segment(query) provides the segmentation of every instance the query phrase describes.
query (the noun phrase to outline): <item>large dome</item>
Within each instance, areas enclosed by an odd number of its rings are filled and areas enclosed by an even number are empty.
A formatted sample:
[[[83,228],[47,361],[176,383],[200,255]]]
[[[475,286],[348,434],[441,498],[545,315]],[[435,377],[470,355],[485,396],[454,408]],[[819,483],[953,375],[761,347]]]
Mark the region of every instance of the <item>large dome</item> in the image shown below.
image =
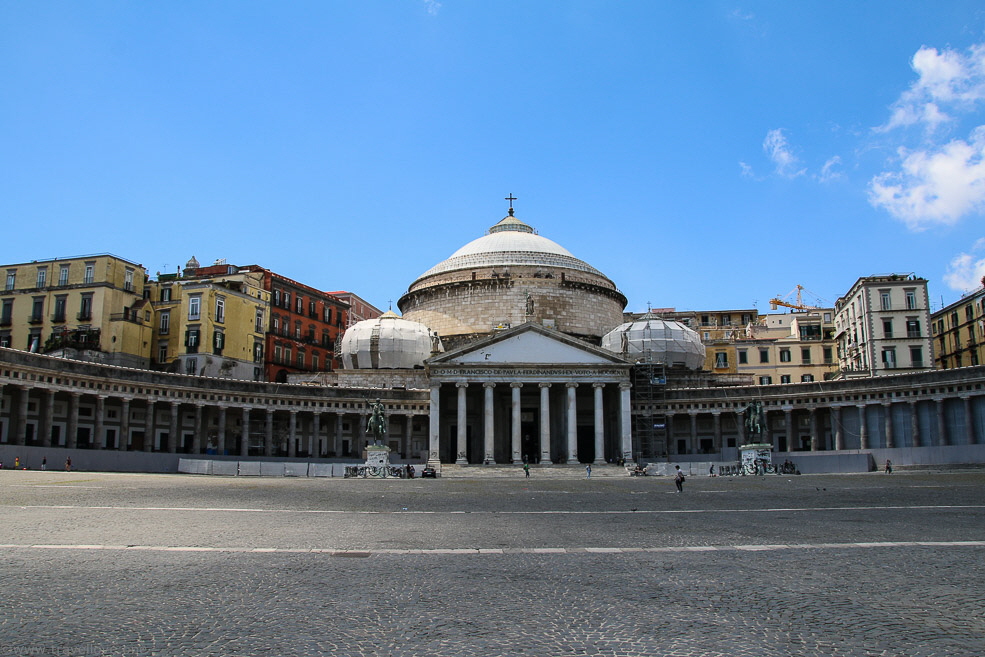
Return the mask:
[[[672,366],[682,365],[693,370],[701,369],[704,363],[706,350],[696,332],[677,321],[656,319],[648,314],[636,321],[622,324],[605,335],[602,339],[602,347],[631,360],[640,360]]]
[[[391,310],[377,318],[361,321],[348,328],[343,337],[341,346],[343,367],[347,369],[410,369],[423,366],[424,361],[440,348],[440,343],[435,344],[428,328],[422,324],[402,319]]]
[[[609,278],[553,241],[537,234],[532,227],[515,217],[511,208],[508,215],[491,227],[485,235],[468,243],[416,279],[397,303],[406,319],[422,323],[438,333],[447,347],[454,348],[500,329],[528,322],[535,322],[596,344],[604,333],[621,322],[626,299]]]
[[[602,276],[601,272],[575,257],[563,247],[551,240],[536,234],[533,228],[511,214],[489,229],[488,234],[472,241],[459,249],[448,258],[425,272],[418,280],[441,273],[492,266],[521,266],[526,265],[560,267]]]

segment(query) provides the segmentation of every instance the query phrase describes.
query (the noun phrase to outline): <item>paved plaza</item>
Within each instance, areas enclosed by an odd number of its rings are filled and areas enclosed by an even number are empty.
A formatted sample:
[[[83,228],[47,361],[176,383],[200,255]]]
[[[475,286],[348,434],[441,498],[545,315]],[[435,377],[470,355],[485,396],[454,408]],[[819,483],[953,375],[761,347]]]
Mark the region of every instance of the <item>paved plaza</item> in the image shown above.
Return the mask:
[[[722,478],[691,477],[678,495],[670,478],[364,480],[218,477],[10,471],[0,471],[0,655],[303,655],[408,656],[414,655],[795,656],[982,656],[985,652],[985,472]]]

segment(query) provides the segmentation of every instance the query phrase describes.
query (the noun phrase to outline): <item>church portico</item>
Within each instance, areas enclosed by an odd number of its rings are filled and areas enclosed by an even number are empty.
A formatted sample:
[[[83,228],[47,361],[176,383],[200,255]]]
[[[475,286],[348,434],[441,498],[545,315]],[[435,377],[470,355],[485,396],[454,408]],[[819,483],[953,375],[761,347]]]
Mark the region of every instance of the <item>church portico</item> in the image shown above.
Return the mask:
[[[630,364],[619,357],[540,325],[526,324],[428,360],[427,365],[431,388],[431,428],[429,452],[432,460],[462,464],[585,463],[615,460],[622,456],[624,435],[631,435],[628,390]]]

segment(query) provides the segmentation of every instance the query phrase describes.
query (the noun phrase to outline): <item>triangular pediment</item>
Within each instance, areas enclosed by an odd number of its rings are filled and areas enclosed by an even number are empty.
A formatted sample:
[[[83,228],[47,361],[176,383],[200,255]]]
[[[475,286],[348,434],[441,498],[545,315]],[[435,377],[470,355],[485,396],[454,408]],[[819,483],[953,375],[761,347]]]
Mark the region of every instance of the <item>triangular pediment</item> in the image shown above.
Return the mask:
[[[521,365],[601,365],[626,364],[619,356],[559,332],[532,323],[528,323],[431,359],[429,363],[433,365],[500,365],[504,364]]]

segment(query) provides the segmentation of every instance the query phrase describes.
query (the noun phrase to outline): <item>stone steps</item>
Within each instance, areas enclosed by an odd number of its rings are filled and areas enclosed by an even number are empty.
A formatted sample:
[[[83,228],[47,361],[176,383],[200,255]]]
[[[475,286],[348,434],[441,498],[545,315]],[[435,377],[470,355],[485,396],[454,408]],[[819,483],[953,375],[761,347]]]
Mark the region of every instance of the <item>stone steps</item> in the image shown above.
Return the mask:
[[[440,476],[444,478],[524,478],[523,465],[467,465],[441,464]],[[574,479],[586,477],[585,464],[566,464],[544,465],[535,464],[530,466],[530,478]],[[629,477],[627,469],[616,465],[605,464],[592,464],[592,478],[603,477]]]

